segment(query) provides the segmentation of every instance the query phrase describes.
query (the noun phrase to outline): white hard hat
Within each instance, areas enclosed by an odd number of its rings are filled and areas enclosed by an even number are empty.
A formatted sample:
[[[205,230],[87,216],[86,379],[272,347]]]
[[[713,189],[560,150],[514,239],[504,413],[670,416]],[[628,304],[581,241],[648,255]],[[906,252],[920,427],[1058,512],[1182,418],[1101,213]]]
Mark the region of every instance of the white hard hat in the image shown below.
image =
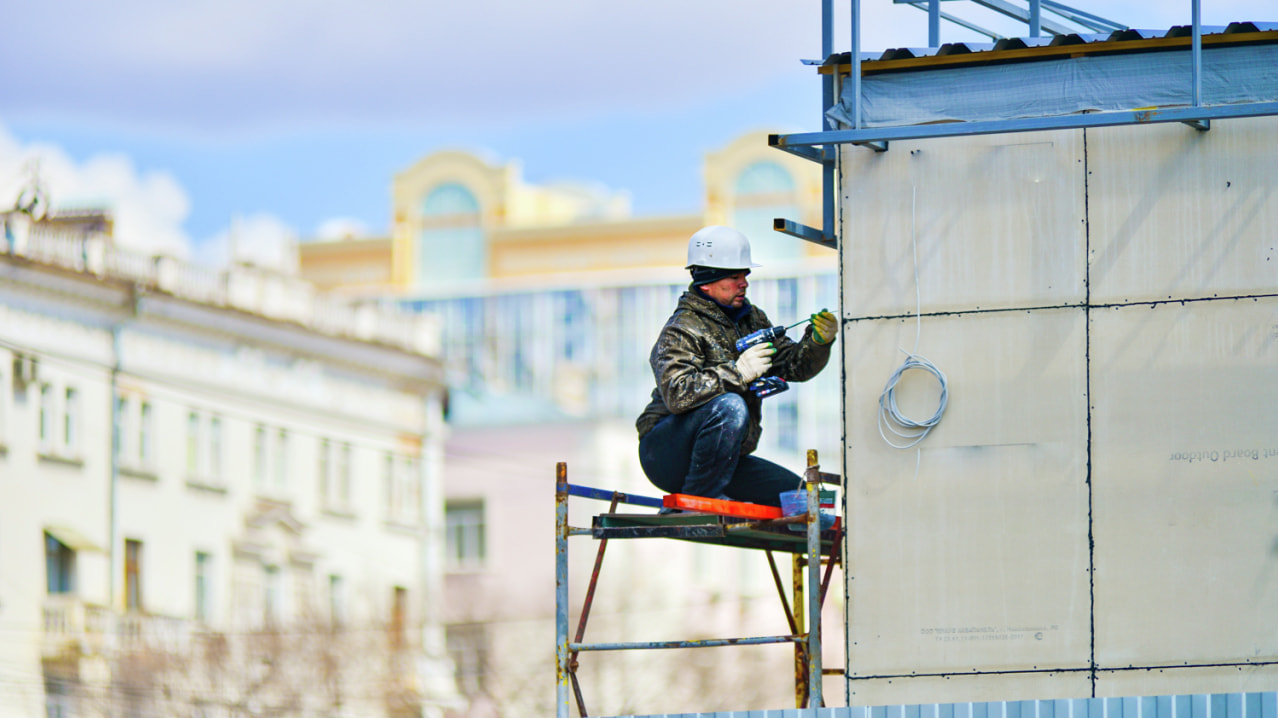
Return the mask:
[[[743,269],[761,266],[752,262],[750,246],[748,238],[737,230],[724,226],[712,225],[701,229],[692,235],[688,244],[686,269],[696,266],[727,269]]]

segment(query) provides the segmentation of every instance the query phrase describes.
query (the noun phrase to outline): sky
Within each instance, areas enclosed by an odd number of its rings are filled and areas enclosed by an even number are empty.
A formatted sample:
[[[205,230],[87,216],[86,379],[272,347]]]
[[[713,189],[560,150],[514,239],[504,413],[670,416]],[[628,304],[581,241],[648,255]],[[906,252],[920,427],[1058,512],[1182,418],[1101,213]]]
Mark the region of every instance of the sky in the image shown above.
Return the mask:
[[[287,262],[286,240],[388,231],[391,178],[430,152],[447,149],[475,150],[497,161],[519,161],[525,181],[585,181],[628,193],[636,216],[694,213],[702,206],[702,157],[748,131],[818,131],[821,81],[799,60],[821,56],[819,0],[571,0],[443,2],[439,0],[116,0],[50,0],[8,6],[0,40],[0,205],[7,205],[28,177],[34,159],[54,207],[109,206],[115,214],[117,243],[206,263],[224,263],[232,231],[238,251],[266,265]],[[888,0],[862,0],[862,50],[926,46],[927,13]],[[1162,29],[1190,21],[1191,1],[1073,0],[1072,6],[1131,26]],[[1222,25],[1234,20],[1278,20],[1278,0],[1202,0],[1203,23]],[[1028,31],[969,2],[948,2],[943,9],[1011,36]],[[835,0],[835,51],[850,50],[851,3]],[[982,41],[979,35],[943,22],[941,41]]]

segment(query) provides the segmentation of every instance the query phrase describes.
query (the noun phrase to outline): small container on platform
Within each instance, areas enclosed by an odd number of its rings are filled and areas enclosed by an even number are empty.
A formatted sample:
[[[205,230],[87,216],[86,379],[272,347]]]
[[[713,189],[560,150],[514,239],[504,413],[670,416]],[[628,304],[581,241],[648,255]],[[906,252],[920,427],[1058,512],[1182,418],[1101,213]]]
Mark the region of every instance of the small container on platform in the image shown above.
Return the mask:
[[[780,493],[781,508],[783,516],[794,516],[803,514],[807,512],[807,492],[805,488]],[[833,509],[835,501],[835,490],[823,489],[819,491],[819,503],[821,509]],[[831,511],[820,510],[820,527],[822,531],[830,529],[834,525],[835,517]],[[790,530],[798,532],[806,530],[803,525],[790,525]]]

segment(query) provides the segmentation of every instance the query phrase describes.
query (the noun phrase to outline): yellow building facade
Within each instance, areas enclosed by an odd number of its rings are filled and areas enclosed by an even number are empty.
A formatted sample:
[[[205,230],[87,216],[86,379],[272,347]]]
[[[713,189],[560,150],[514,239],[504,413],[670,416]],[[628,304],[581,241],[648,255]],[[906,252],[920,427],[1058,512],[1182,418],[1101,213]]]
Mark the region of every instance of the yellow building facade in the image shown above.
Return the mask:
[[[530,280],[592,278],[633,270],[662,273],[679,267],[688,237],[704,224],[732,224],[749,235],[762,262],[834,262],[829,251],[771,231],[772,217],[783,217],[809,224],[820,224],[820,170],[813,164],[767,147],[765,132],[747,134],[706,156],[703,171],[705,191],[700,214],[634,218],[627,194],[584,184],[535,185],[523,181],[520,163],[452,150],[429,154],[392,179],[390,236],[305,242],[299,249],[302,276],[322,288],[349,293],[401,296],[433,296],[479,286],[500,286],[505,279],[524,285]]]

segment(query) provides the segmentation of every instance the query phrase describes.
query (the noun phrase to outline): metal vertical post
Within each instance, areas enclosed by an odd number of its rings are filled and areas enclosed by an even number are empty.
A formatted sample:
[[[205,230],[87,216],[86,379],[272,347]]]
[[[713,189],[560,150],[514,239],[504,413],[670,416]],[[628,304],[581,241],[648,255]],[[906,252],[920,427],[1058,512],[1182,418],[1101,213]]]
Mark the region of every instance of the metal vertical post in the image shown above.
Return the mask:
[[[851,64],[854,100],[853,107],[853,129],[861,129],[862,86],[860,48],[860,0],[852,0],[851,25]]]
[[[1201,33],[1200,0],[1191,0],[1192,8],[1192,71],[1193,93],[1193,105],[1197,107],[1201,106]]]
[[[820,484],[816,472],[809,472],[809,479],[806,483],[807,499],[807,536],[808,634],[808,653],[809,707],[815,709],[823,705],[822,693],[823,675],[821,637],[821,597],[818,588],[821,584],[820,503]],[[816,451],[810,450],[807,455],[810,468],[816,466]]]
[[[569,671],[568,618],[568,567],[567,563],[568,517],[568,492],[566,463],[560,461],[556,467],[556,643],[557,677],[556,718],[569,718]]]
[[[928,7],[928,36],[929,47],[936,48],[940,46],[940,0],[929,0]]]
[[[806,630],[803,576],[802,554],[796,552],[792,557],[792,598],[791,607],[794,635],[802,636]],[[806,647],[802,642],[796,642],[794,646],[795,658],[796,700],[796,707],[801,709],[805,706],[807,698],[808,676],[806,672],[809,668],[807,659],[805,655]]]
[[[1030,36],[1036,38],[1041,36],[1041,0],[1029,0],[1029,28]]]
[[[823,239],[832,240],[835,235],[835,164],[830,156],[838,150],[834,148],[825,147],[823,151],[823,220],[822,231]],[[829,69],[830,73],[822,76],[822,127],[826,132],[835,129],[833,121],[825,114],[837,101],[836,85],[838,70],[836,66]],[[834,53],[833,0],[822,0],[822,61],[829,62]]]

